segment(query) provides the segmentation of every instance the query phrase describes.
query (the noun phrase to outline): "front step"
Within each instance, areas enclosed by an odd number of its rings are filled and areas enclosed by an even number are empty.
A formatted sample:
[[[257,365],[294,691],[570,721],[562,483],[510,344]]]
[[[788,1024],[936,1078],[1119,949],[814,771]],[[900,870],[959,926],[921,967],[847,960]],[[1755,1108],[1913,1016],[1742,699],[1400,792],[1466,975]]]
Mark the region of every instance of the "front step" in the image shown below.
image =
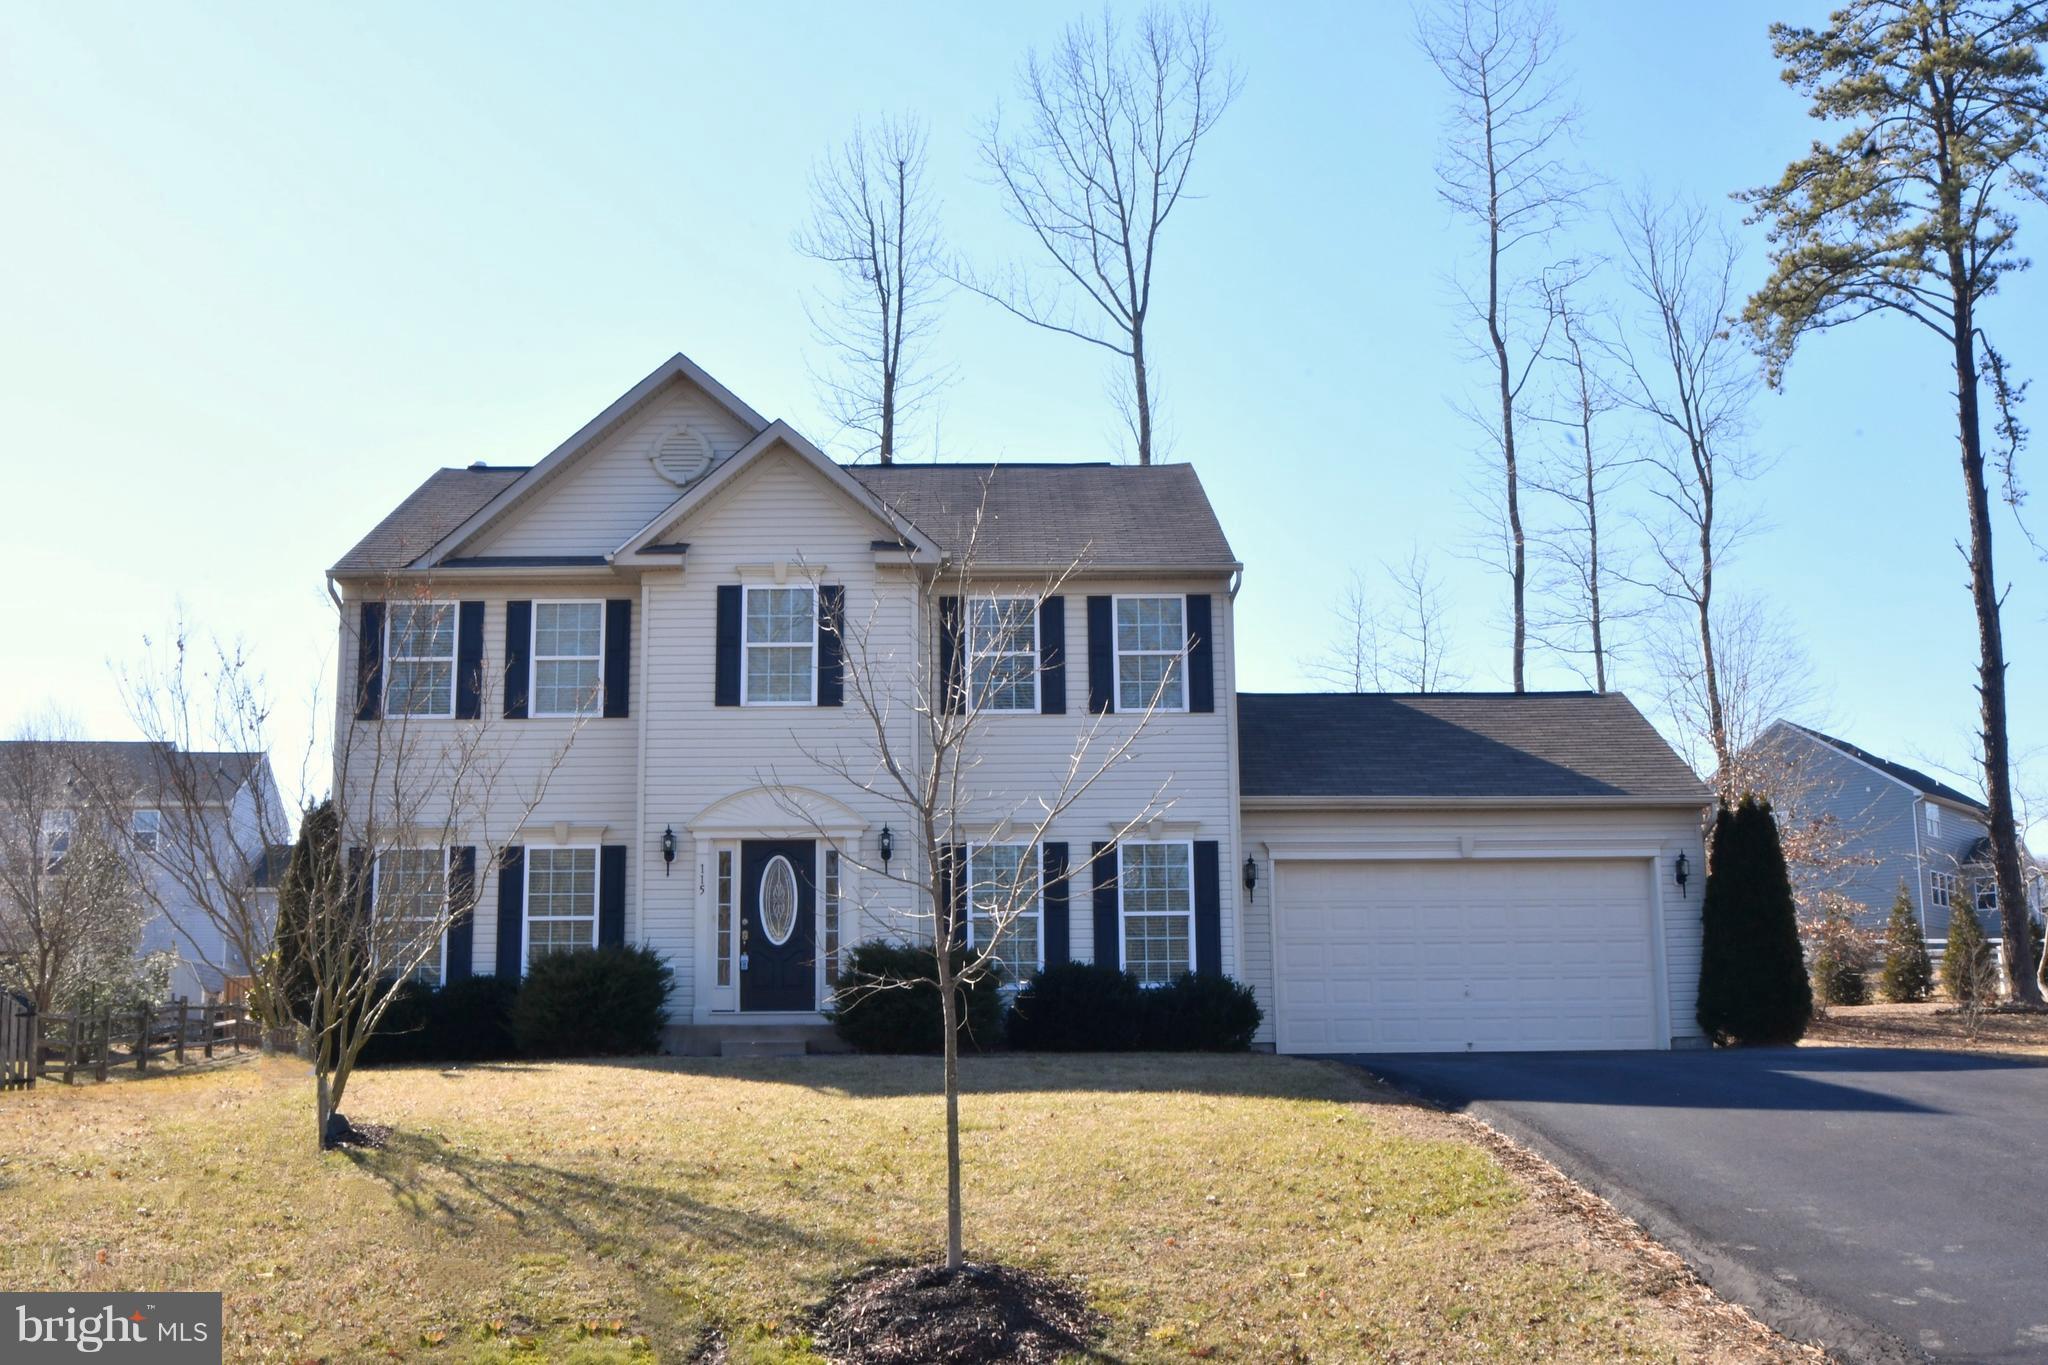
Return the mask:
[[[791,1057],[850,1051],[830,1025],[781,1022],[757,1024],[722,1022],[705,1025],[669,1025],[664,1031],[661,1050],[668,1055],[691,1057]]]
[[[776,1037],[727,1037],[720,1040],[718,1055],[722,1058],[742,1058],[747,1059],[803,1057],[809,1054],[806,1042],[800,1038]]]

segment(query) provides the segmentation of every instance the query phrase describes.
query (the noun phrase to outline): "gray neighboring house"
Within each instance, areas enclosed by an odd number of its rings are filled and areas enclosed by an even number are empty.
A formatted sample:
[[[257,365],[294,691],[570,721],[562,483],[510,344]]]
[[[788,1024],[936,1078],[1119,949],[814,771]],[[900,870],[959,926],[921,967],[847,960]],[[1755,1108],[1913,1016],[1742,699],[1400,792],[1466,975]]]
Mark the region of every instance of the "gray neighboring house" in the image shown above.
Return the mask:
[[[1995,882],[1989,859],[1988,812],[1978,799],[1917,769],[1879,756],[1851,742],[1781,719],[1759,736],[1749,751],[1800,787],[1804,804],[1814,813],[1829,813],[1849,836],[1843,851],[1860,861],[1845,870],[1839,889],[1860,907],[1858,926],[1882,931],[1901,882],[1909,887],[1924,936],[1936,948],[1945,943],[1951,893],[1959,883],[1971,894],[1986,934],[1995,945],[2003,940]],[[2043,883],[2041,866],[2027,860],[2030,908],[2037,920],[2042,914]]]
[[[230,947],[191,889],[195,871],[241,869],[259,889],[269,887],[290,849],[278,843],[291,832],[266,754],[260,752],[184,751],[149,741],[67,741],[63,744],[120,784],[136,863],[150,882],[144,897],[153,912],[142,928],[137,955],[169,952],[177,958],[170,975],[170,997],[202,1004],[236,998],[249,967]],[[181,814],[179,791],[191,791],[197,797],[190,821]],[[274,893],[260,892],[254,902],[274,915]],[[211,859],[196,845],[198,839],[214,840]],[[174,763],[196,780],[180,783]],[[1,751],[23,741],[3,741]]]

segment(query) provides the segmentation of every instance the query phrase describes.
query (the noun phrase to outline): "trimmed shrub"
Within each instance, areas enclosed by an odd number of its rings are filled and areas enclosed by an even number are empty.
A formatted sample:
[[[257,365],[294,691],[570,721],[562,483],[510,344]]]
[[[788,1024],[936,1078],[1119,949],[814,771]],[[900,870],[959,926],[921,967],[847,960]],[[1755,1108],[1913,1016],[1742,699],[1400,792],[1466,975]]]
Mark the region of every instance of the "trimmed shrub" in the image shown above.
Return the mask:
[[[1981,1006],[1996,1003],[1998,991],[1993,955],[1976,915],[1969,890],[1960,878],[1951,898],[1948,938],[1941,961],[1940,973],[1943,990],[1951,1001],[1964,1006]]]
[[[1797,1042],[1813,1015],[1813,993],[1805,969],[1794,900],[1776,822],[1768,803],[1747,795],[1734,810],[1724,804],[1717,813],[1703,905],[1702,964],[1696,1017],[1703,1030],[1719,1045],[1773,1045]]]
[[[521,990],[517,979],[503,979],[493,975],[464,977],[446,984],[433,994],[427,1038],[423,1042],[423,1059],[439,1061],[479,1061],[508,1059],[519,1055],[512,1027],[512,1014]]]
[[[432,1016],[435,991],[432,986],[416,980],[408,980],[398,986],[385,1012],[359,1054],[358,1063],[365,1066],[398,1065],[423,1060]]]
[[[1069,962],[1050,965],[1033,976],[1017,994],[1007,1015],[1009,1044],[1018,1049],[1065,1052],[1128,1051],[1138,1048],[1141,1024],[1141,987],[1131,974],[1103,964]]]
[[[944,1025],[933,947],[874,940],[853,947],[838,989],[838,1004],[827,1014],[840,1038],[863,1053],[936,1053],[943,1050]],[[1000,1043],[1003,1031],[1001,984],[992,970],[971,986],[960,990],[959,1043],[963,1050],[984,1050]]]
[[[1249,986],[1222,975],[1182,973],[1166,985],[1141,991],[1139,1047],[1148,1051],[1247,1051],[1263,1015]]]
[[[1918,1003],[1927,1000],[1933,990],[1933,969],[1906,884],[1902,880],[1886,926],[1884,959],[1880,981],[1882,999],[1892,1003]]]
[[[650,947],[611,946],[547,954],[532,961],[511,1011],[512,1033],[522,1056],[578,1056],[647,1054],[656,1051],[667,1015],[665,1004],[674,972]]]

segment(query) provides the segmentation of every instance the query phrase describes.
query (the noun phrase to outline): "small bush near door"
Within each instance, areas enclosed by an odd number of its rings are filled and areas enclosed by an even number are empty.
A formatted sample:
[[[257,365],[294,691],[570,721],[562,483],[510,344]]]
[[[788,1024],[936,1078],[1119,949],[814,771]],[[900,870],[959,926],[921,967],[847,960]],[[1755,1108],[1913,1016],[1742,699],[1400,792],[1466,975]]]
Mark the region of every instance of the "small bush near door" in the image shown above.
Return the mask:
[[[415,981],[401,986],[359,1058],[362,1065],[477,1061],[507,1059],[517,1055],[511,1028],[511,1011],[520,983],[483,976],[459,979],[437,988]]]
[[[665,1002],[674,973],[662,957],[647,947],[612,946],[547,954],[532,961],[512,1012],[513,1033],[521,1053],[530,1056],[575,1056],[645,1054],[656,1051],[666,1015]]]
[[[1221,975],[1185,973],[1166,985],[1141,992],[1140,1050],[1229,1052],[1247,1050],[1263,1016],[1249,986]]]
[[[837,1005],[827,1014],[841,1039],[863,1053],[935,1053],[941,1051],[944,1033],[941,1001],[935,978],[937,965],[933,947],[875,941],[858,944],[850,954],[837,991]],[[962,992],[959,1041],[964,1050],[981,1050],[997,1045],[1003,1036],[1001,985],[992,972]]]
[[[1263,1016],[1249,987],[1221,975],[1186,973],[1163,985],[1146,989],[1129,973],[1105,965],[1068,963],[1049,967],[1034,976],[1014,1000],[1008,1018],[1010,1044],[1018,1049],[1052,1051],[1241,1051],[1248,1048]]]

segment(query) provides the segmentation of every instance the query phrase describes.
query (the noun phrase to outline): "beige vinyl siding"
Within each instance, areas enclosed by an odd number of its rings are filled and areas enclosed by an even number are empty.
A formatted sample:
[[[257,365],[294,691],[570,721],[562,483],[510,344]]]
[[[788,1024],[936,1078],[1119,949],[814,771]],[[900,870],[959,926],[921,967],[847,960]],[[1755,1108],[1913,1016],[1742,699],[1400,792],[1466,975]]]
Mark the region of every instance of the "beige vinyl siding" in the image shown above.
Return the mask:
[[[1655,892],[1661,909],[1670,1035],[1687,1041],[1701,1037],[1695,1017],[1700,958],[1700,906],[1705,864],[1699,812],[1688,808],[1475,808],[1468,810],[1249,810],[1243,815],[1244,841],[1260,864],[1260,886],[1244,917],[1246,975],[1267,1014],[1256,1040],[1273,1043],[1273,893],[1278,886],[1267,844],[1368,845],[1397,856],[1401,852],[1440,857],[1456,853],[1469,838],[1473,855],[1497,856],[1511,849],[1532,858],[1622,846],[1658,848]],[[1675,859],[1682,851],[1690,858],[1691,880],[1682,894],[1672,875]]]
[[[649,458],[659,442],[677,425],[686,422],[706,437],[716,461],[724,460],[754,435],[721,406],[686,381],[678,379],[617,429],[554,477],[550,484],[529,494],[526,504],[463,549],[465,555],[605,554],[617,548],[684,492],[653,468]]]

